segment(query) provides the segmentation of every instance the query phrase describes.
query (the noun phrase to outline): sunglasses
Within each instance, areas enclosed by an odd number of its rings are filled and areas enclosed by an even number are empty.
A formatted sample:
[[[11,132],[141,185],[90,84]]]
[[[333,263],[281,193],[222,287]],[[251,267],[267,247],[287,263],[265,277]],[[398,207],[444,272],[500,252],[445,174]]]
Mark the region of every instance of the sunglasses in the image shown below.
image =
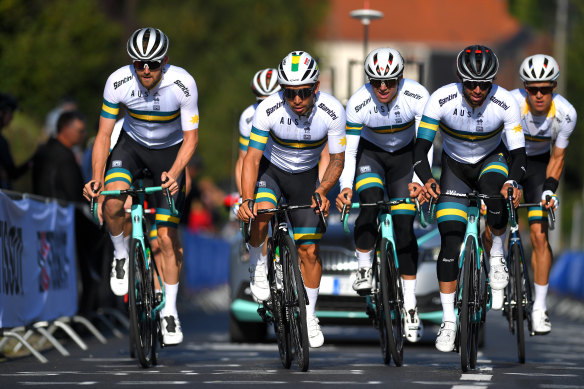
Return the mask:
[[[475,90],[477,86],[482,90],[487,90],[492,86],[492,82],[488,81],[480,81],[470,80],[468,81],[464,81],[463,84],[464,87],[471,90]]]
[[[553,91],[554,87],[550,86],[542,87],[530,87],[526,86],[525,88],[527,92],[531,95],[535,95],[539,92],[543,95],[551,94]]]
[[[293,89],[285,88],[283,91],[283,95],[285,99],[291,100],[295,99],[296,96],[298,96],[303,100],[313,95],[315,88],[313,85],[313,87],[298,89]]]
[[[133,64],[135,69],[138,70],[144,70],[146,66],[150,70],[156,70],[160,68],[161,66],[161,61],[134,61]]]
[[[393,78],[391,79],[370,79],[369,82],[372,87],[376,88],[380,88],[383,83],[388,89],[395,87],[397,84],[397,79]]]

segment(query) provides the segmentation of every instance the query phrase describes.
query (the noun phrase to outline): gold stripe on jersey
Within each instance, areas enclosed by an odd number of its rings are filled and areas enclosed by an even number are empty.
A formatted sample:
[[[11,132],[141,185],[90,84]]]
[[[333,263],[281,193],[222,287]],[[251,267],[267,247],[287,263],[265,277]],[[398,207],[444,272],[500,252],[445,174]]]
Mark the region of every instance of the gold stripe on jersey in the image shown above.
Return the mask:
[[[497,136],[504,129],[504,125],[502,124],[494,131],[483,134],[478,133],[474,132],[470,132],[455,130],[446,126],[442,121],[439,126],[440,126],[441,130],[450,136],[457,139],[468,141],[480,141],[488,139]]]

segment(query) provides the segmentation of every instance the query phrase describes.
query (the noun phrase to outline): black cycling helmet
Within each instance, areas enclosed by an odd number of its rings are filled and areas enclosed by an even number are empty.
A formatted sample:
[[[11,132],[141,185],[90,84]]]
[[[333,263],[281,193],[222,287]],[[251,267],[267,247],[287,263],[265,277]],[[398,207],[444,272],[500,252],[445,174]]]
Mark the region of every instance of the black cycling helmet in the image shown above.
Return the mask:
[[[460,52],[457,57],[457,71],[459,78],[464,81],[466,80],[493,81],[497,73],[499,66],[498,58],[490,48],[480,45],[473,45],[467,47]]]

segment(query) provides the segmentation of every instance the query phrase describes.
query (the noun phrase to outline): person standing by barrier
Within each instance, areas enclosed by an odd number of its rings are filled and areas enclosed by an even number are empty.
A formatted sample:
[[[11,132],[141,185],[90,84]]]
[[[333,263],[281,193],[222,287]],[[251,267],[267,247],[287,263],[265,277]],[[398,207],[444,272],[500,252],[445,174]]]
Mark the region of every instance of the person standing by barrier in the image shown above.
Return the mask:
[[[1,131],[9,125],[12,121],[14,112],[18,109],[18,102],[13,96],[0,92],[0,189],[12,189],[12,181],[27,172],[30,167],[30,160],[19,166],[15,165],[8,141],[6,139],[1,133]]]
[[[133,33],[127,43],[127,51],[133,63],[117,70],[109,77],[106,83],[98,133],[94,144],[92,160],[93,178],[84,186],[84,194],[87,199],[99,196],[100,190],[121,190],[129,188],[134,178],[146,167],[151,172],[154,185],[169,189],[179,211],[183,208],[185,188],[184,170],[195,151],[198,141],[199,113],[197,104],[198,94],[196,83],[192,76],[182,68],[168,64],[169,39],[161,30],[153,28],[140,28]],[[182,250],[178,237],[177,227],[180,218],[172,215],[162,193],[156,192],[156,220],[159,243],[164,261],[163,269],[166,303],[160,314],[163,342],[169,346],[182,343],[183,335],[176,307],[179,275],[182,264]],[[110,283],[115,294],[122,295],[128,293],[128,253],[124,238],[123,228],[125,219],[123,198],[105,198],[103,213],[114,247],[114,258]],[[122,103],[127,109],[123,129],[115,147],[109,153],[110,137]]]

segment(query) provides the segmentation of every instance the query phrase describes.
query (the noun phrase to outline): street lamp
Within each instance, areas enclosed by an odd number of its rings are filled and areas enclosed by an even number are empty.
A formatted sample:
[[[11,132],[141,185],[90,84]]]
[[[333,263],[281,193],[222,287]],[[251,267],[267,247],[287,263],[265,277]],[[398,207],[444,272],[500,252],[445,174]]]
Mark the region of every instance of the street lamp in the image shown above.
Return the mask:
[[[379,19],[384,16],[383,12],[375,10],[369,9],[357,9],[359,10],[354,10],[350,12],[350,17],[360,20],[364,27],[364,49],[363,60],[365,59],[368,53],[368,28],[371,20]],[[364,77],[364,81],[366,81],[365,76]]]

